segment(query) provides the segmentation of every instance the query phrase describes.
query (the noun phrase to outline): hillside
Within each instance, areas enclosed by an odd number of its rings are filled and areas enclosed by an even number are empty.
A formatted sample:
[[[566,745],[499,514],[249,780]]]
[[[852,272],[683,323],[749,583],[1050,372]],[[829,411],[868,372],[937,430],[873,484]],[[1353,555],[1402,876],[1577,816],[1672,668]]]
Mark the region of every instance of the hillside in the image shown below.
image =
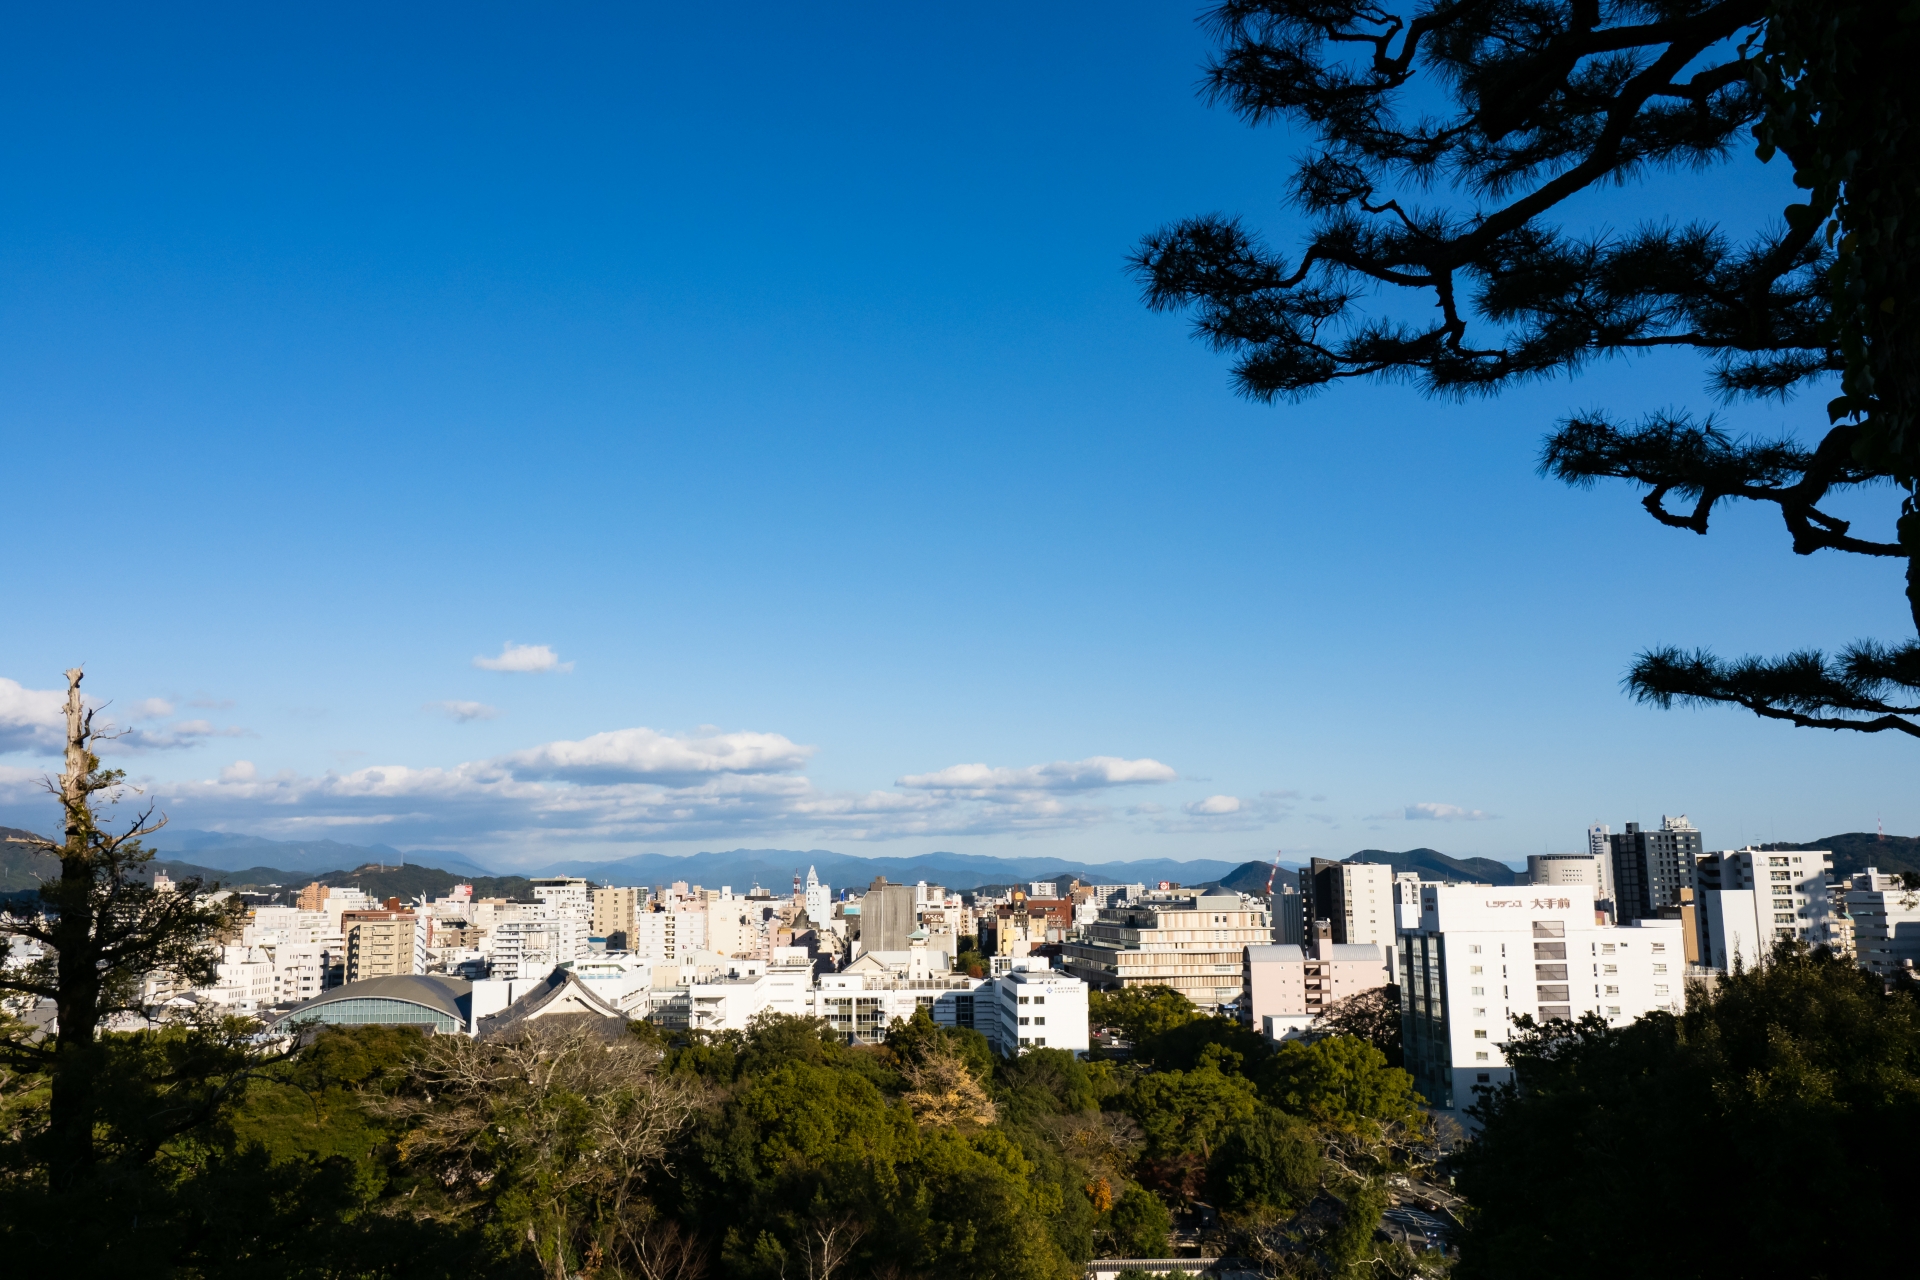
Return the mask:
[[[1424,878],[1434,880],[1509,885],[1519,882],[1525,873],[1516,871],[1505,863],[1484,857],[1455,858],[1425,847],[1402,852],[1363,850],[1343,860],[1348,863],[1389,864],[1394,873],[1417,872]]]
[[[291,903],[298,891],[312,881],[336,887],[357,887],[376,898],[398,897],[408,901],[422,894],[440,898],[455,884],[472,884],[475,898],[496,897],[531,902],[531,883],[521,876],[469,876],[438,868],[412,864],[372,863],[349,870],[333,870],[312,874],[270,867],[252,867],[231,871],[165,858],[153,864],[177,880],[192,877],[233,890],[282,891],[284,901]]]
[[[24,890],[36,890],[43,881],[57,873],[58,861],[54,857],[13,841],[31,836],[35,833],[11,827],[0,827],[0,894]]]
[[[278,841],[252,836],[200,830],[166,828],[150,842],[161,857],[225,871],[250,871],[257,868],[278,868],[290,874],[313,875],[337,869],[380,863],[426,862],[465,875],[488,875],[489,870],[458,852],[442,850],[401,851],[385,845],[358,846],[330,840]]]
[[[1760,846],[1765,849],[1784,851],[1828,850],[1833,853],[1833,869],[1836,876],[1847,876],[1874,866],[1884,872],[1920,872],[1920,837],[1880,836],[1875,833],[1853,832],[1830,836],[1810,843],[1778,843]]]

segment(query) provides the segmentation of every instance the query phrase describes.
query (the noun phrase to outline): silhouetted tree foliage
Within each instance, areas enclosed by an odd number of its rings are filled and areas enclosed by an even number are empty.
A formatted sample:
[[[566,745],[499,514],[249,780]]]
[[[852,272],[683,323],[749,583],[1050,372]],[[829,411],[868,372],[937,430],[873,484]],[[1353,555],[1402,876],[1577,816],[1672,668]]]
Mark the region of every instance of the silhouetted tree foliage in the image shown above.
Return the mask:
[[[1657,412],[1630,424],[1598,411],[1565,419],[1544,445],[1541,470],[1575,485],[1622,478],[1645,488],[1644,506],[1661,524],[1705,534],[1714,508],[1731,499],[1774,504],[1799,555],[1828,550],[1906,560],[1909,609],[1920,629],[1920,290],[1916,94],[1920,9],[1907,5],[1798,0],[1435,0],[1401,5],[1341,0],[1229,0],[1209,14],[1220,48],[1206,71],[1206,94],[1253,124],[1288,121],[1312,137],[1289,191],[1310,224],[1298,257],[1279,252],[1233,216],[1194,217],[1148,236],[1134,259],[1151,307],[1189,310],[1202,339],[1234,356],[1237,387],[1254,399],[1299,398],[1348,378],[1406,379],[1439,396],[1492,395],[1523,380],[1576,372],[1597,358],[1677,346],[1699,352],[1720,399],[1783,398],[1818,381],[1839,382],[1816,441],[1736,439],[1711,419]],[[1920,735],[1920,640],[1731,661],[1665,646],[1639,655],[1628,688],[1644,702],[1727,703],[1801,726]],[[1701,172],[1756,144],[1759,160],[1782,156],[1807,198],[1744,240],[1707,223],[1660,219],[1626,231],[1567,231],[1551,219],[1578,192],[1673,170]],[[1890,484],[1902,493],[1888,530],[1864,537],[1822,504],[1849,491]]]
[[[1516,1080],[1479,1104],[1484,1130],[1459,1158],[1459,1184],[1473,1205],[1457,1271],[1462,1280],[1531,1276],[1591,1277],[1643,1274],[1677,1277],[1870,1275],[1898,1273],[1911,1264],[1901,1234],[1872,1225],[1906,1220],[1905,1172],[1920,1141],[1920,1006],[1909,991],[1886,993],[1880,981],[1843,960],[1784,941],[1764,968],[1734,974],[1711,993],[1691,992],[1685,1015],[1650,1015],[1626,1027],[1610,1027],[1597,1019],[1526,1027],[1509,1049]],[[1712,1183],[1711,1200],[1741,1209],[1676,1231],[1653,1228],[1665,1206],[1698,1202],[1703,1178]]]
[[[1396,983],[1359,992],[1341,1001],[1325,1011],[1317,1020],[1316,1028],[1333,1034],[1351,1036],[1368,1043],[1380,1050],[1389,1065],[1399,1068],[1403,1061],[1400,1012],[1400,989]]]

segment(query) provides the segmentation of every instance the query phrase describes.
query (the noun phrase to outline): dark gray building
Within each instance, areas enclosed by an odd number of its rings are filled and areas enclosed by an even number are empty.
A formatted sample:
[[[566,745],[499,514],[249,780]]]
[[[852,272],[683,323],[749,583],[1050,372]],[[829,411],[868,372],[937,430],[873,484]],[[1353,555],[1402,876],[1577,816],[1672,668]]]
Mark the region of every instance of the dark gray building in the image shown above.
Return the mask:
[[[1608,835],[1619,924],[1625,924],[1633,920],[1659,918],[1664,910],[1678,909],[1682,900],[1681,890],[1695,888],[1695,868],[1703,852],[1702,834],[1682,815],[1677,818],[1663,816],[1660,830],[1642,830],[1638,823],[1628,823],[1624,832]]]

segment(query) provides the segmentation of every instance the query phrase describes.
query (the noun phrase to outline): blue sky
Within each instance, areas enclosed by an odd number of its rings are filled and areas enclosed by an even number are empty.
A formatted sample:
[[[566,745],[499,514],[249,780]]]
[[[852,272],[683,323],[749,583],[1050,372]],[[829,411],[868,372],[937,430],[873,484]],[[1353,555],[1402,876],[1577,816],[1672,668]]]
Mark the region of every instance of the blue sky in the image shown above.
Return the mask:
[[[1206,45],[1186,6],[726,6],[332,6],[296,14],[217,6],[15,9],[1,42],[0,419],[12,481],[0,679],[0,820],[51,826],[35,792],[59,670],[79,660],[130,735],[115,757],[182,826],[465,850],[502,865],[742,845],[1118,858],[1334,854],[1418,845],[1505,858],[1579,847],[1585,825],[1689,812],[1712,845],[1919,825],[1906,742],[1814,735],[1719,712],[1662,713],[1629,704],[1617,684],[1633,651],[1660,642],[1766,652],[1905,632],[1896,568],[1790,554],[1777,519],[1727,510],[1708,539],[1654,526],[1625,488],[1569,491],[1533,474],[1539,437],[1569,409],[1710,408],[1697,363],[1669,354],[1467,405],[1427,402],[1403,387],[1345,387],[1293,408],[1234,399],[1225,362],[1140,305],[1123,260],[1142,232],[1192,212],[1240,211],[1284,241],[1295,225],[1279,201],[1296,138],[1246,128],[1193,95]],[[1784,175],[1742,158],[1714,178],[1594,194],[1570,215],[1622,227],[1649,216],[1755,222],[1785,203]],[[1729,424],[1765,433],[1816,427],[1819,401],[1723,411]]]

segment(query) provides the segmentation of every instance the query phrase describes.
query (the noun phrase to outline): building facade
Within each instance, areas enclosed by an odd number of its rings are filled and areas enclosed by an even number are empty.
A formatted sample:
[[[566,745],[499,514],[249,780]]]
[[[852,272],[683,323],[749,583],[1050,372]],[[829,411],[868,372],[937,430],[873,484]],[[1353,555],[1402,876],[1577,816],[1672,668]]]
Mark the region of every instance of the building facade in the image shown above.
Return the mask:
[[[1306,947],[1276,945],[1247,947],[1244,952],[1243,993],[1240,1008],[1241,1022],[1275,1040],[1304,1031],[1342,1001],[1389,984],[1388,948],[1370,944],[1338,944],[1323,931]]]
[[[1599,908],[1611,914],[1616,914],[1611,855],[1588,852],[1583,854],[1549,854],[1528,856],[1528,880],[1531,885],[1541,887],[1584,885],[1590,888]]]
[[[1846,896],[1847,911],[1852,923],[1858,965],[1888,980],[1905,970],[1920,968],[1920,891],[1908,887],[1903,878],[1870,868],[1849,878]]]
[[[1107,990],[1138,986],[1169,986],[1201,1008],[1211,1010],[1238,1000],[1242,992],[1245,947],[1270,943],[1273,921],[1261,904],[1234,894],[1205,895],[1178,891],[1158,891],[1118,906],[1103,908],[1083,936],[1065,944],[1062,953],[1066,970],[1089,986]]]
[[[349,983],[382,977],[416,975],[425,971],[425,945],[419,919],[411,910],[362,910],[344,912],[341,917],[341,930],[345,944],[345,980]]]
[[[1770,851],[1751,847],[1703,855],[1696,867],[1701,962],[1730,973],[1736,964],[1750,969],[1763,962],[1776,941],[1790,937],[1814,945],[1832,945],[1840,941],[1828,881],[1833,859],[1830,851]]]
[[[635,918],[645,907],[648,897],[648,890],[631,887],[604,887],[591,890],[591,935],[607,941],[610,950],[631,950]]]
[[[1470,885],[1424,885],[1420,924],[1401,934],[1402,1033],[1406,1067],[1428,1104],[1451,1112],[1473,1104],[1475,1089],[1496,1086],[1511,1077],[1503,1048],[1515,1019],[1524,1015],[1538,1022],[1597,1014],[1611,1025],[1624,1025],[1657,1008],[1678,1013],[1684,1007],[1685,949],[1680,920],[1642,920],[1623,927],[1596,924],[1592,893],[1585,886],[1496,888]]]
[[[860,901],[860,938],[862,950],[871,951],[902,951],[908,947],[908,937],[918,926],[914,902],[915,886],[889,883],[882,877],[876,877]]]
[[[1652,831],[1642,830],[1638,823],[1627,823],[1625,832],[1608,835],[1616,909],[1614,918],[1621,923],[1660,917],[1664,911],[1678,910],[1686,899],[1682,891],[1695,889],[1695,868],[1703,853],[1702,835],[1683,814],[1676,818],[1663,816],[1661,828]]]
[[[1392,948],[1396,932],[1393,907],[1393,873],[1389,864],[1351,863],[1315,858],[1300,874],[1303,917],[1310,938],[1312,922],[1325,919],[1331,925],[1331,941],[1340,944],[1373,944]]]
[[[1083,1055],[1089,1049],[1088,984],[1068,973],[1045,967],[1044,960],[1014,961],[1011,969],[989,980],[975,994],[975,1027],[985,1033],[995,1051],[1009,1058],[1037,1048],[1061,1049]]]

